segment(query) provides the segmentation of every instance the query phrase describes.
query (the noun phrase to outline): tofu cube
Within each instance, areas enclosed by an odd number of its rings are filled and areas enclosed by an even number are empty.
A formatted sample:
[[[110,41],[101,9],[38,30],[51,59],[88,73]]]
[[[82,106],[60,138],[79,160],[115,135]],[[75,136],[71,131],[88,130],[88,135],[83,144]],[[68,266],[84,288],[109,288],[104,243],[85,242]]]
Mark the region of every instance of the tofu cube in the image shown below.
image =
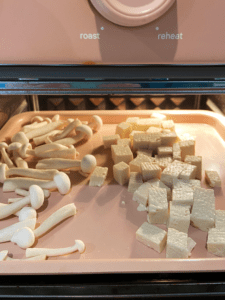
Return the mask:
[[[144,182],[145,181],[155,178],[160,178],[162,170],[161,169],[157,164],[148,162],[144,162],[142,163],[141,164],[141,171]]]
[[[140,173],[136,172],[130,172],[130,176],[128,186],[128,192],[134,193],[143,183],[142,176]]]
[[[148,149],[155,150],[161,145],[161,141],[160,134],[144,133],[138,134],[140,133],[135,133],[133,137],[133,147],[134,151],[141,149]]]
[[[132,125],[130,123],[123,122],[119,123],[116,127],[116,132],[114,133],[119,134],[120,137],[123,138],[129,138],[129,136],[132,131]]]
[[[181,151],[181,160],[184,161],[187,154],[188,155],[195,155],[195,141],[193,140],[183,140],[185,141],[180,141],[179,143]]]
[[[169,132],[163,131],[161,134],[161,145],[164,146],[172,146],[177,140],[177,136],[176,132],[167,131]]]
[[[197,167],[196,174],[195,178],[201,180],[202,176],[202,158],[201,156],[187,155],[186,156],[184,160],[185,163],[188,163]]]
[[[166,115],[160,113],[154,112],[151,114],[151,118],[155,118],[159,119],[163,121],[167,119]]]
[[[152,126],[153,127],[149,127],[146,131],[146,133],[158,134],[162,132],[162,129],[161,128]]]
[[[225,210],[216,210],[215,213],[215,226],[217,229],[224,230],[225,232]]]
[[[167,232],[164,230],[153,225],[148,223],[149,222],[144,222],[141,226],[136,232],[136,239],[145,245],[153,249],[159,253],[161,253],[164,249],[166,245],[167,236]]]
[[[214,191],[209,189],[197,188],[193,192],[194,200],[191,215],[191,225],[203,231],[207,231],[215,225],[215,200]]]
[[[141,165],[143,162],[147,162],[152,163],[154,162],[154,158],[153,157],[149,157],[144,155],[140,155],[138,156],[129,163],[131,173],[132,172],[137,172],[141,173]]]
[[[172,198],[172,194],[171,189],[167,186],[161,181],[158,179],[153,179],[146,181],[149,182],[152,186],[153,187],[157,187],[165,189],[167,193],[167,199],[169,202]]]
[[[151,157],[152,159],[152,155],[153,151],[152,150],[144,149],[139,149],[137,152],[137,157],[145,157],[143,156]]]
[[[120,163],[114,165],[113,168],[113,175],[115,180],[121,185],[122,185],[126,184],[129,180],[130,174],[130,170],[129,165],[124,162],[120,162]]]
[[[149,192],[147,191],[151,188],[152,188],[151,184],[147,182],[143,183],[134,193],[133,196],[133,200],[139,203],[140,204],[142,204],[147,207],[148,203]]]
[[[166,258],[188,258],[189,254],[188,247],[188,235],[185,233],[172,228],[168,228],[167,238],[166,253]]]
[[[215,228],[210,228],[212,229],[209,229],[207,241],[207,250],[211,253],[217,256],[221,257],[225,257],[225,231]]]
[[[172,164],[173,159],[172,161],[172,156],[168,155],[163,156],[157,155],[155,155],[155,163],[159,165],[162,170],[164,170],[171,162]]]
[[[167,224],[168,228],[172,228],[180,231],[186,233],[188,233],[188,231],[190,224],[190,211],[188,207],[187,206],[175,205],[172,200],[170,203],[169,210],[169,215],[168,222]]]
[[[90,177],[89,186],[97,186],[99,187],[103,185],[108,173],[108,169],[109,168],[105,167],[96,166]]]
[[[118,139],[117,141],[117,145],[122,146],[129,146],[131,149],[131,142],[130,138],[125,138],[123,139]]]
[[[162,121],[162,128],[164,129],[168,129],[172,131],[176,130],[175,129],[175,125],[173,120],[166,120]]]
[[[126,123],[130,123],[132,127],[132,130],[135,130],[136,128],[136,124],[139,119],[139,117],[129,117],[126,119]]]
[[[111,145],[115,145],[117,144],[119,139],[120,139],[120,136],[117,134],[114,135],[104,136],[103,135],[103,140],[104,148],[106,149],[111,148]]]
[[[152,224],[166,224],[168,217],[168,210],[167,193],[166,189],[157,187],[153,187],[155,188],[149,189],[148,210],[147,221]]]
[[[177,161],[175,160],[164,169],[161,175],[161,181],[169,187],[172,188],[173,182],[174,179],[178,179],[178,177],[182,171],[186,168],[186,164],[182,163],[183,162]]]
[[[200,180],[196,179],[192,179],[188,180],[180,179],[175,178],[173,181],[173,189],[177,189],[180,188],[185,189],[183,188],[190,189],[190,187],[193,191],[195,188],[201,187],[201,183]]]
[[[179,143],[175,143],[172,145],[173,155],[173,159],[176,160],[181,161],[181,151]]]
[[[194,179],[195,179],[196,175],[197,167],[194,165],[192,165],[186,164],[186,166],[184,170],[179,174],[178,178],[181,179],[187,180]]]
[[[191,206],[193,205],[193,190],[192,188],[186,189],[188,188],[179,188],[177,189],[173,189],[172,192],[172,202],[174,205]]]
[[[152,118],[142,118],[138,120],[136,124],[136,130],[145,131],[150,127],[152,126],[157,127],[161,127],[162,121],[160,119]]]
[[[173,151],[172,147],[168,147],[160,146],[162,147],[158,147],[157,151],[159,156],[162,155],[160,156],[164,155],[168,155],[172,156]]]
[[[116,164],[122,161],[128,164],[129,164],[129,162],[133,160],[133,154],[129,146],[125,146],[113,145],[111,146],[112,154],[112,158],[114,162],[114,164]]]
[[[205,179],[207,183],[208,183],[210,187],[221,187],[221,180],[219,175],[217,171],[206,170],[205,173]]]

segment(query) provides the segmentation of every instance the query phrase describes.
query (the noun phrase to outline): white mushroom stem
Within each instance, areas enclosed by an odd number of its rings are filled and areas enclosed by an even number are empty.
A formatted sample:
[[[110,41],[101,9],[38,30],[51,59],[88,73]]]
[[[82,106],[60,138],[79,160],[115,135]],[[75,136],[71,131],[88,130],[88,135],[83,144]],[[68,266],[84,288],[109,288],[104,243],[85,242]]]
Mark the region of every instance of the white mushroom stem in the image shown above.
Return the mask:
[[[35,154],[35,153],[33,149],[32,150],[32,145],[30,143],[26,143],[25,145],[24,143],[18,151],[19,155],[23,158],[26,158],[32,155],[33,157]]]
[[[0,242],[5,242],[10,241],[14,233],[19,229],[24,227],[28,227],[32,230],[34,230],[36,223],[36,218],[32,219],[28,219],[24,221],[20,222],[18,222],[5,228],[0,230]]]
[[[45,255],[37,255],[39,256],[29,257],[31,258],[19,259],[14,259],[8,256],[6,256],[5,261],[25,261],[29,260],[27,261],[33,260],[38,261],[42,261],[47,259],[47,256]]]
[[[63,125],[63,122],[59,121],[58,122],[54,122],[47,124],[47,125],[40,128],[35,129],[30,131],[27,133],[26,132],[26,136],[29,140],[34,138],[48,133]]]
[[[11,168],[15,167],[12,161],[9,157],[6,151],[6,150],[8,147],[8,146],[5,142],[1,142],[0,145],[0,151],[3,159],[6,164],[7,164],[8,168]]]
[[[59,144],[53,142],[53,143],[43,145],[39,146],[34,149],[35,151],[35,156],[39,156],[39,154],[49,151],[58,150],[64,150],[68,149],[68,147],[63,145]]]
[[[19,221],[23,221],[27,219],[32,219],[37,217],[37,213],[35,209],[31,207],[23,207],[22,209],[14,213],[14,215],[18,216],[19,217]],[[0,203],[0,210],[1,208],[2,207],[7,205],[9,204]],[[21,200],[21,199],[22,198],[18,199]]]
[[[29,189],[30,194],[22,199],[16,202],[9,204],[5,206],[1,207],[0,212],[0,219],[3,219],[15,213],[21,209],[25,206],[29,204],[31,204],[32,207],[36,209],[40,208],[43,204],[44,200],[44,194],[42,190],[39,186],[35,185],[32,185]]]
[[[24,125],[22,128],[22,130],[25,134],[32,130],[41,128],[42,127],[52,122],[52,120],[48,118],[45,118],[44,121],[40,122],[41,123],[35,122],[33,123],[28,125]]]
[[[68,136],[73,130],[77,128],[77,126],[82,125],[81,121],[78,119],[74,120],[74,121],[69,123],[64,129],[61,134],[56,135],[50,138],[52,142],[56,141],[57,140],[63,139],[63,138]]]
[[[34,244],[35,240],[34,232],[28,227],[23,227],[25,228],[21,228],[14,233],[11,239],[11,242],[16,243],[20,248],[25,249],[30,247]]]
[[[75,240],[75,245],[71,247],[63,248],[58,248],[54,249],[48,248],[27,248],[26,251],[26,257],[30,257],[39,255],[44,254],[45,254],[48,256],[58,256],[67,254],[75,252],[76,251],[80,251],[78,252],[83,253],[85,250],[85,244],[80,240]]]
[[[57,143],[68,146],[71,145],[75,144],[82,140],[83,139],[90,139],[93,135],[92,129],[87,125],[80,125],[76,127],[76,129],[77,135],[73,137],[69,137],[55,141]]]
[[[64,158],[75,159],[76,157],[76,150],[74,146],[72,145],[70,145],[69,148],[60,150],[55,150],[39,153],[37,156],[41,158]]]
[[[5,170],[5,174],[1,176],[0,177],[1,178],[4,176],[5,179],[10,177],[11,176],[19,176],[32,178],[48,180],[53,180],[54,177],[58,171],[54,169],[50,170],[40,170],[30,168],[26,169],[20,168],[13,168],[6,170],[3,168],[5,167],[0,166],[0,174],[3,174]]]
[[[83,157],[82,160],[61,159],[56,159],[58,158],[52,159],[46,159],[40,160],[36,166],[37,169],[50,169],[54,168],[58,170],[71,169],[74,171],[76,170],[80,170],[84,172],[85,173],[90,173],[93,171],[97,164],[96,158],[92,155],[88,154]]]
[[[34,123],[32,124],[37,123],[43,122],[43,117],[39,116],[35,116],[31,119],[31,123]]]
[[[92,128],[93,131],[99,131],[101,128],[103,124],[103,123],[102,119],[98,116],[97,115],[93,115],[92,118],[92,120],[89,124],[88,122],[88,126]]]
[[[42,223],[39,227],[34,230],[34,234],[36,238],[37,238],[43,235],[59,223],[67,218],[75,215],[76,213],[76,208],[74,204],[72,203],[67,205],[66,205],[59,209],[55,212]]]
[[[13,151],[13,158],[15,163],[18,168],[22,168],[27,169],[28,167],[28,163],[23,159],[22,159],[17,151]]]
[[[57,134],[59,134],[63,131],[61,130],[54,130],[46,134],[39,136],[35,138],[33,138],[33,141],[36,146],[40,145],[45,143],[46,138],[49,137],[53,136]]]
[[[69,178],[66,174],[62,172],[58,172],[54,177],[54,181],[49,181],[38,179],[26,178],[22,178],[18,177],[5,180],[4,184],[3,185],[3,192],[9,192],[14,191],[19,188],[22,189],[27,189],[32,185],[37,185],[42,188],[45,189],[58,189],[61,194],[67,194],[69,191],[71,187],[71,183]]]
[[[24,198],[19,197],[21,198],[8,198],[8,203],[13,203],[18,201]]]
[[[15,192],[17,195],[24,196],[24,197],[29,195],[29,191],[22,189],[18,189],[20,188],[16,189],[15,188]],[[45,199],[46,197],[47,199],[50,195],[51,194],[49,190],[45,189],[43,189]]]

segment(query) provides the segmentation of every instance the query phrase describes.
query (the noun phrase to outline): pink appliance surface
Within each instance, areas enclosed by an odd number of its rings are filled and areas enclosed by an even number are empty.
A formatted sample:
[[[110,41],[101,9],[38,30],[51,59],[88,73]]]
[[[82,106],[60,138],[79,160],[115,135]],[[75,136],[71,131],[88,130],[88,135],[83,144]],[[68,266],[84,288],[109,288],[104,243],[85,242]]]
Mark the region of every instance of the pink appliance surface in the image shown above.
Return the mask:
[[[12,0],[0,0],[0,7],[0,64],[7,64],[126,64],[225,64],[225,38],[223,34],[225,4],[224,0],[138,0],[129,1],[123,0],[90,0],[37,0],[33,1],[25,0],[16,1]]]

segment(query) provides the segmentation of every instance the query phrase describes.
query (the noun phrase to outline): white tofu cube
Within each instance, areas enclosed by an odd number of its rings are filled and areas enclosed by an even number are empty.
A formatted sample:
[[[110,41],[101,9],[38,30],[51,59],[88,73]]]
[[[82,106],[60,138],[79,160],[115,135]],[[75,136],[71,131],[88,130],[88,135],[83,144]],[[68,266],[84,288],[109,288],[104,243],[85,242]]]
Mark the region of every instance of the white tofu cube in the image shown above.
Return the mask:
[[[219,175],[217,171],[206,170],[205,173],[205,179],[207,183],[208,183],[210,187],[221,187],[221,180]]]
[[[195,155],[195,141],[193,140],[183,140],[185,141],[180,141],[179,143],[181,151],[181,160],[184,161],[187,154],[188,155]]]
[[[133,154],[129,146],[125,146],[113,145],[111,146],[112,154],[112,158],[114,162],[114,164],[116,164],[122,161],[128,164],[129,164],[130,160],[131,162],[133,158]]]
[[[159,119],[163,121],[167,119],[167,116],[163,114],[155,112],[154,111],[151,115],[151,118],[155,118]]]
[[[192,206],[193,204],[193,189],[189,188],[190,189],[184,188],[180,188],[176,189],[173,189],[172,192],[172,203],[176,205],[181,205],[185,206],[189,205]]]
[[[153,133],[158,134],[162,132],[162,129],[161,128],[152,126],[153,127],[149,127],[146,131],[146,133]]]
[[[169,202],[172,198],[172,194],[171,189],[167,186],[161,181],[158,179],[153,179],[146,181],[149,182],[152,186],[153,187],[157,187],[166,189],[167,195],[167,199]]]
[[[120,162],[120,163],[114,165],[113,168],[113,175],[115,180],[121,185],[122,185],[126,184],[129,180],[130,174],[130,170],[129,165],[124,162]]]
[[[97,186],[99,187],[103,185],[108,173],[108,169],[109,168],[105,167],[96,166],[93,172],[90,177],[89,186]]]
[[[155,187],[149,190],[148,208],[148,212],[147,219],[149,223],[154,224],[166,224],[168,217],[168,209],[167,194],[166,189]]]
[[[197,179],[201,180],[202,176],[202,158],[201,156],[187,155],[186,156],[184,162],[187,163],[192,164],[190,165],[195,165],[197,168],[196,173],[196,177],[195,175],[196,179]]]
[[[103,136],[103,140],[104,148],[106,149],[111,148],[111,145],[116,145],[118,141],[120,138],[121,137],[117,134],[113,135],[105,136]]]
[[[153,157],[149,157],[144,155],[140,155],[138,156],[129,163],[131,173],[132,172],[137,172],[141,173],[141,164],[144,162],[150,162],[148,163],[154,162],[154,158]]]
[[[129,117],[126,119],[126,123],[130,123],[132,127],[132,130],[135,130],[136,128],[136,124],[139,119],[139,117]]]
[[[162,128],[164,129],[168,129],[172,131],[176,130],[175,129],[175,125],[173,120],[166,120],[162,121]]]
[[[132,125],[130,123],[123,122],[119,123],[116,127],[116,132],[114,133],[119,134],[120,137],[123,138],[129,138],[129,136],[132,131]]]
[[[164,169],[161,175],[161,181],[165,184],[171,188],[172,188],[173,182],[174,179],[178,179],[179,174],[186,168],[186,164],[183,163],[179,161],[175,160]]]
[[[191,254],[192,251],[196,245],[196,243],[192,238],[188,237],[187,242],[187,246],[189,254],[188,255],[190,258]]]
[[[173,155],[173,159],[176,160],[181,161],[181,151],[179,143],[175,143],[172,145]]]
[[[142,176],[140,173],[136,172],[130,172],[130,175],[128,187],[128,192],[134,193],[143,183]]]
[[[137,157],[143,156],[141,157],[145,156],[153,158],[152,157],[152,153],[153,151],[152,150],[144,149],[139,149],[137,152]]]
[[[166,231],[153,225],[148,223],[149,222],[146,222],[141,225],[141,226],[136,232],[136,239],[145,245],[153,249],[159,253],[161,253],[164,249],[166,245],[167,233]]]
[[[224,230],[225,232],[225,210],[216,210],[215,215],[215,226],[217,229]]]
[[[142,204],[146,206],[148,205],[148,199],[149,195],[148,190],[150,188],[152,188],[151,184],[147,182],[143,183],[134,193],[133,196],[133,200],[139,203],[140,204]]]
[[[169,215],[168,222],[167,224],[168,228],[172,228],[180,231],[186,233],[188,233],[188,231],[190,224],[190,211],[188,207],[183,206],[179,205],[175,205],[172,200],[169,206]]]
[[[155,163],[159,165],[162,170],[164,170],[171,162],[172,164],[173,159],[172,161],[172,156],[168,155],[163,156],[155,155]]]
[[[188,180],[192,179],[195,179],[197,170],[197,167],[194,165],[192,165],[186,164],[186,166],[184,170],[179,174],[178,178],[181,179]]]
[[[142,118],[138,120],[137,119],[136,128],[136,129],[141,131],[145,131],[150,127],[152,126],[157,127],[161,127],[162,121],[162,120],[154,118]]]
[[[207,250],[211,253],[217,256],[221,257],[225,257],[225,231],[215,228],[211,228],[208,232],[207,245]]]
[[[160,134],[144,133],[135,133],[133,137],[133,147],[134,151],[141,149],[148,149],[155,150],[161,145],[161,141]]]
[[[194,201],[191,214],[191,225],[203,231],[207,231],[215,225],[215,200],[214,191],[209,189],[197,188],[195,189],[194,190]]]
[[[175,178],[173,181],[173,189],[183,188],[184,190],[184,188],[189,189],[191,188],[192,190],[196,188],[201,187],[201,184],[200,180],[196,179],[192,179],[188,180],[180,179]]]
[[[131,149],[131,140],[129,138],[125,138],[123,139],[118,139],[117,141],[117,145],[122,146],[129,146]]]
[[[141,171],[144,182],[145,181],[155,178],[160,178],[161,173],[162,171],[160,167],[157,164],[148,162],[145,162],[141,163]]]
[[[172,146],[177,140],[177,136],[176,132],[172,131],[174,132],[168,131],[170,132],[163,131],[160,136],[161,138],[161,145],[164,146]]]
[[[160,154],[161,156],[164,155],[168,155],[172,156],[173,151],[172,147],[160,146],[162,147],[158,147],[157,151],[159,156]]]
[[[166,253],[166,258],[188,258],[189,254],[188,245],[187,239],[188,241],[188,235],[185,233],[172,228],[168,228],[167,238]]]

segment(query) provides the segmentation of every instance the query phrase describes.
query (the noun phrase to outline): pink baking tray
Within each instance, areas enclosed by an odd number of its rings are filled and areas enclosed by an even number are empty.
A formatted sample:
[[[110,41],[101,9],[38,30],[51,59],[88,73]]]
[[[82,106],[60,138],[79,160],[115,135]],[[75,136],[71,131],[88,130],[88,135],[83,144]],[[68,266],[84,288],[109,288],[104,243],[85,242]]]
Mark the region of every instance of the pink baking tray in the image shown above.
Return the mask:
[[[77,252],[64,256],[52,258],[42,262],[28,261],[5,261],[0,263],[0,274],[58,274],[140,272],[186,272],[209,271],[225,271],[225,258],[219,258],[207,252],[206,247],[207,234],[190,226],[188,235],[197,242],[190,259],[166,259],[165,250],[160,254],[138,242],[135,237],[135,232],[146,219],[146,212],[137,212],[137,203],[132,200],[132,194],[127,191],[127,186],[120,186],[113,180],[112,171],[112,162],[110,150],[104,150],[101,136],[114,134],[116,124],[126,120],[127,116],[149,117],[152,111],[100,111],[96,112],[90,111],[55,111],[51,112],[29,112],[18,115],[10,119],[0,132],[0,141],[6,141],[35,115],[51,117],[58,112],[63,119],[77,117],[84,121],[90,121],[92,114],[96,113],[102,117],[104,126],[91,140],[85,143],[80,143],[77,147],[81,158],[88,153],[95,154],[98,165],[109,167],[108,176],[104,187],[88,187],[89,178],[85,178],[76,172],[70,174],[72,189],[65,197],[54,191],[41,209],[38,210],[38,222],[40,223],[56,210],[68,203],[74,203],[77,208],[77,214],[63,222],[45,235],[37,240],[34,247],[47,247],[52,248],[73,246],[75,238],[83,240],[86,246],[86,250],[82,255]],[[206,111],[162,111],[176,123],[176,132],[181,133],[189,133],[196,136],[196,155],[203,156],[203,175],[205,169],[213,168],[219,172],[222,180],[222,187],[215,189],[216,209],[225,209],[225,118],[220,115]],[[0,251],[7,249],[13,258],[25,258],[25,250],[10,242],[0,244]],[[17,217],[11,217],[0,221],[0,229],[17,222]],[[8,197],[16,197],[16,193],[3,193],[0,187],[0,195],[2,203],[7,203]],[[202,186],[207,187],[202,179]],[[161,228],[167,229],[162,224]]]

